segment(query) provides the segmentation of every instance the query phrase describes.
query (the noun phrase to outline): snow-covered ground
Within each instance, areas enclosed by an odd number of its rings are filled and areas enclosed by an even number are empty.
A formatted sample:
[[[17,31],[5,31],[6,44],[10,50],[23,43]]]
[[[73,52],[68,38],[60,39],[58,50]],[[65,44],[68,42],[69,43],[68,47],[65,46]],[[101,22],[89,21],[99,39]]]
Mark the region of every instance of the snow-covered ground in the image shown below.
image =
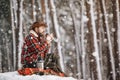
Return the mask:
[[[78,80],[71,77],[61,77],[53,75],[45,75],[41,76],[37,75],[33,74],[35,75],[31,75],[25,76],[19,75],[17,71],[13,72],[0,73],[0,80]]]

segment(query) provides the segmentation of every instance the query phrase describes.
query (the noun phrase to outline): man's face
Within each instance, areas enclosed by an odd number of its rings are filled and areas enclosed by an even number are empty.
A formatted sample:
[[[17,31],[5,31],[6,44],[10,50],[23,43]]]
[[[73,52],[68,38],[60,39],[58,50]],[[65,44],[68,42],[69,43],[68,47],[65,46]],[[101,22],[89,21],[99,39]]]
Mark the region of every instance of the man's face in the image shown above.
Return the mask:
[[[46,29],[44,26],[40,26],[38,29],[38,33],[44,34],[44,33]]]

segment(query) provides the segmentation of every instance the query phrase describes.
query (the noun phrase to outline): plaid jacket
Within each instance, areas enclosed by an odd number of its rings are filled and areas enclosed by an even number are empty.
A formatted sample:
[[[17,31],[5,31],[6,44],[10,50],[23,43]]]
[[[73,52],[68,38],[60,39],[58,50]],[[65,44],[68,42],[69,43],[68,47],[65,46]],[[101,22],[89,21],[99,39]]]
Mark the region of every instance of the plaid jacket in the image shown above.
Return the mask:
[[[38,38],[38,36],[33,30],[29,32],[31,33],[25,38],[24,43],[22,49],[21,59],[21,63],[25,65],[26,63],[30,63],[38,61],[37,60],[38,56],[40,56],[44,59],[46,54],[47,54],[49,49],[49,45],[46,40],[42,35]]]

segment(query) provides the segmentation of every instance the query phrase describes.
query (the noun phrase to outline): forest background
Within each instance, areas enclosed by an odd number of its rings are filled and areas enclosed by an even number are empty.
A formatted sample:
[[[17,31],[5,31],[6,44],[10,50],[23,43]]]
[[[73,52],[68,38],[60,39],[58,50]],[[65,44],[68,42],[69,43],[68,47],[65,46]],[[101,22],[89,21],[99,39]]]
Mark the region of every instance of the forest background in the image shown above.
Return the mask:
[[[59,54],[60,58],[60,64],[62,68],[63,71],[70,76],[77,78],[80,80],[81,78],[85,80],[120,80],[120,0],[0,0],[0,72],[7,72],[14,71],[21,68],[20,59],[21,61],[21,49],[24,39],[25,36],[29,33],[29,29],[32,23],[36,21],[40,21],[42,20],[46,22],[48,26],[47,32],[49,33],[53,33],[55,38],[55,39],[52,43],[51,50],[50,48],[50,53],[55,53]]]

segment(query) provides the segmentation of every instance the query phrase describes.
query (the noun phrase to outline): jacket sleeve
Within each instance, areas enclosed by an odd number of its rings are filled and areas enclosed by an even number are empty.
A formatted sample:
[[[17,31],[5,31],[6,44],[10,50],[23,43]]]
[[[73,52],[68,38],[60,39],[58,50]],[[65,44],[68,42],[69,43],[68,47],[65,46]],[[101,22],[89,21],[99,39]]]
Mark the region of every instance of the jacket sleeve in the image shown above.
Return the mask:
[[[33,47],[36,52],[39,52],[37,53],[41,55],[41,56],[46,54],[48,51],[50,46],[49,45],[46,40],[44,41],[37,41],[39,40],[35,37],[32,37],[32,35],[29,39],[32,47]]]

